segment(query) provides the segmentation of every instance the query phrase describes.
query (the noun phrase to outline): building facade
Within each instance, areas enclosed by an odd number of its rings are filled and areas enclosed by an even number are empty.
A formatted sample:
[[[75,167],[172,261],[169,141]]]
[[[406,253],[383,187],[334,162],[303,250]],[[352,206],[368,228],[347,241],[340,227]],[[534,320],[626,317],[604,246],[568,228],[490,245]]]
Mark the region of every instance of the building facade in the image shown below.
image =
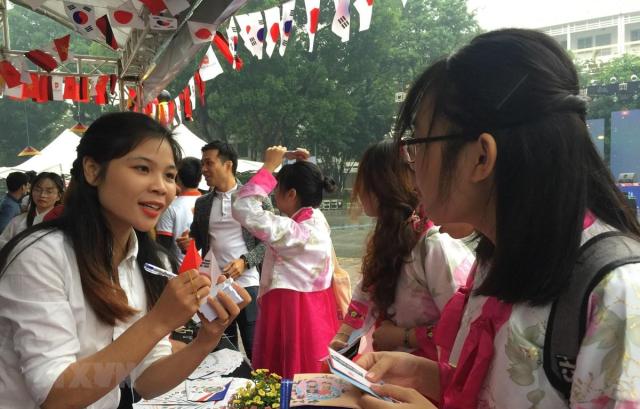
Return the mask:
[[[605,17],[596,18],[539,28],[539,30],[551,36],[573,54],[578,61],[596,60],[605,61],[626,54],[640,55],[640,4],[638,11]]]

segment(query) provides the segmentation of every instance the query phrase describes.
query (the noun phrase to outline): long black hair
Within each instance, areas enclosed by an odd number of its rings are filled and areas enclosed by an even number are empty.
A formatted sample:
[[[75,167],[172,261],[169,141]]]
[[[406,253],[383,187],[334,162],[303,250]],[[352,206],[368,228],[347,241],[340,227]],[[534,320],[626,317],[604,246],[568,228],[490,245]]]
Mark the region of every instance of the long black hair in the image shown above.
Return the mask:
[[[438,120],[448,125],[450,132],[491,133],[497,143],[497,158],[494,171],[494,187],[496,206],[496,229],[495,244],[483,236],[477,250],[478,261],[487,267],[487,275],[476,292],[510,302],[528,302],[533,305],[545,304],[555,299],[569,285],[570,275],[577,257],[586,210],[591,210],[599,219],[624,232],[640,236],[640,227],[591,141],[585,122],[586,104],[579,96],[578,76],[572,61],[556,41],[544,34],[533,30],[505,29],[486,33],[478,36],[455,54],[432,65],[415,82],[401,110],[396,127],[398,137],[410,129],[419,109],[427,98],[433,107],[430,124]],[[448,199],[460,151],[466,142],[458,140],[444,143],[440,186],[444,201]]]
[[[78,265],[82,287],[85,298],[99,319],[108,325],[114,325],[117,320],[125,320],[136,312],[128,303],[126,295],[118,282],[117,266],[112,265],[113,245],[113,238],[103,213],[96,188],[87,182],[83,168],[83,159],[88,156],[100,165],[99,178],[104,178],[110,161],[122,157],[148,138],[165,139],[171,146],[175,162],[179,162],[181,155],[179,146],[168,129],[146,115],[130,112],[120,112],[103,115],[90,125],[77,148],[77,155],[71,171],[72,179],[66,195],[63,213],[59,218],[38,224],[24,231],[9,242],[0,252],[0,279],[7,267],[20,253],[9,259],[12,250],[34,232],[45,231],[39,237],[56,230],[62,231],[72,244]],[[142,267],[146,262],[158,265],[162,264],[159,253],[164,253],[170,261],[173,269],[177,269],[174,259],[151,239],[146,232],[135,231],[138,241],[137,262],[143,275],[149,308],[156,302],[167,280],[147,273]]]

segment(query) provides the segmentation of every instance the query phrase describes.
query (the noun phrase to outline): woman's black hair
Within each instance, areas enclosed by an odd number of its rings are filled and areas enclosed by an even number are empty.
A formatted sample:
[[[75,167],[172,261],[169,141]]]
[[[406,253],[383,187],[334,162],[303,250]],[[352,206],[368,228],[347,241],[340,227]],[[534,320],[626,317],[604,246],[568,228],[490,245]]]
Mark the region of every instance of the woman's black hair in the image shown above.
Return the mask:
[[[300,207],[311,207],[316,208],[320,206],[323,198],[323,190],[330,193],[335,191],[337,187],[335,182],[332,178],[324,176],[318,166],[308,161],[297,161],[297,162],[283,166],[276,176],[279,188],[284,190],[295,189],[300,202]]]
[[[488,272],[477,291],[480,295],[494,296],[506,302],[527,302],[533,305],[541,305],[556,299],[569,285],[570,275],[576,261],[586,212],[590,210],[600,219],[617,229],[635,235],[640,235],[640,227],[591,140],[585,123],[586,103],[579,95],[578,76],[569,55],[550,37],[534,30],[506,29],[481,34],[448,59],[436,62],[419,77],[409,92],[396,123],[396,133],[398,137],[410,129],[422,104],[427,103],[432,107],[429,122],[442,121],[451,133],[491,133],[497,143],[497,158],[494,171],[496,229],[495,244],[483,236],[477,250],[478,260]],[[450,194],[450,187],[455,181],[455,170],[460,151],[467,141],[446,141],[443,151],[441,189],[445,202]]]
[[[102,211],[96,187],[89,184],[85,178],[83,167],[84,157],[92,158],[100,167],[98,178],[103,179],[111,160],[122,157],[148,138],[155,138],[168,141],[172,149],[174,160],[177,164],[181,158],[180,148],[170,131],[146,115],[130,112],[105,114],[92,123],[81,139],[77,149],[77,155],[71,171],[72,177],[65,199],[63,214],[59,218],[38,224],[22,232],[4,246],[0,252],[0,279],[8,266],[21,252],[9,259],[12,250],[34,232],[62,230],[72,244],[78,265],[83,292],[88,303],[101,321],[112,326],[118,320],[125,320],[136,312],[128,303],[126,295],[119,284],[117,266],[112,265],[113,239]],[[176,260],[152,240],[146,232],[135,231],[138,241],[137,262],[143,277],[149,308],[156,302],[166,283],[166,279],[147,273],[143,268],[144,263],[163,265],[159,253],[165,254],[169,260],[173,269],[177,269]]]
[[[61,176],[55,173],[51,172],[42,172],[36,175],[31,183],[31,187],[29,199],[29,205],[27,213],[27,220],[26,218],[27,227],[31,227],[35,218],[36,212],[36,204],[34,203],[33,194],[34,188],[38,185],[41,180],[47,179],[51,180],[55,185],[58,191],[59,198],[54,204],[54,206],[58,205],[62,202],[62,198],[64,193],[64,182]]]

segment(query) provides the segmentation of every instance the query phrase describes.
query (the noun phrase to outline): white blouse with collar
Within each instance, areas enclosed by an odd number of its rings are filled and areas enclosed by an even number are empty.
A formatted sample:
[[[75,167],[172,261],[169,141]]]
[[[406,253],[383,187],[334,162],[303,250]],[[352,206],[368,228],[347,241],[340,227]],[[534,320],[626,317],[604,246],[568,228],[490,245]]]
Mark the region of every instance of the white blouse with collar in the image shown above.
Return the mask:
[[[147,312],[147,302],[143,279],[136,261],[138,246],[136,237],[132,230],[128,253],[118,267],[119,282],[127,297],[129,304],[140,312],[126,322],[118,322],[114,328],[100,321],[85,299],[72,243],[59,231],[39,232],[27,237],[10,255],[9,260],[15,257],[0,279],[0,408],[37,408],[43,403],[57,378],[69,365],[79,359],[93,354],[104,348]],[[157,359],[171,354],[171,347],[167,336],[160,341],[130,373],[132,383]],[[117,408],[120,396],[120,389],[116,387],[88,408]],[[24,243],[33,243],[23,251]]]

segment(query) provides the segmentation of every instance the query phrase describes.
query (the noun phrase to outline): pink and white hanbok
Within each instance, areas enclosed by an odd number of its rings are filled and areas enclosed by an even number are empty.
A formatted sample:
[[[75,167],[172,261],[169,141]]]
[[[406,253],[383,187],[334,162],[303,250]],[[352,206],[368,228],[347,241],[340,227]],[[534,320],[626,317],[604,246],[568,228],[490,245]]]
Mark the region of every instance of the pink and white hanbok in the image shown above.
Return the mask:
[[[243,186],[238,191],[233,198],[232,214],[244,227],[267,246],[262,268],[258,300],[260,311],[256,327],[252,358],[253,368],[265,368],[282,376],[290,378],[297,373],[322,372],[322,360],[327,354],[327,347],[338,328],[336,303],[331,284],[334,267],[332,259],[332,245],[329,226],[321,211],[310,207],[302,207],[291,217],[279,216],[262,208],[262,198],[269,195],[277,183],[272,174],[263,168]]]

